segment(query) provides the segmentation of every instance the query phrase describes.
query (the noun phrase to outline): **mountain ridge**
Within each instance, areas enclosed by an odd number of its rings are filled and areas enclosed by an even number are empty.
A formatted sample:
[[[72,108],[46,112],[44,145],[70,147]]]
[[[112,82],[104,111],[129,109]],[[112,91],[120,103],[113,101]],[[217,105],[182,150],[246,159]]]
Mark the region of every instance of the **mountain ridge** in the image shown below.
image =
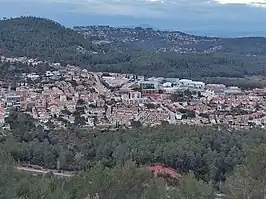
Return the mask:
[[[155,30],[151,28],[143,28],[139,27],[133,28],[124,28],[105,26],[82,26],[78,27],[74,27],[74,30],[78,31],[78,32],[87,36],[93,36],[97,42],[102,40],[109,41],[109,43],[114,43],[122,48],[125,44],[126,46],[131,45],[132,47],[152,50],[157,52],[164,51],[172,51],[182,53],[199,53],[222,52],[228,52],[240,54],[266,54],[266,37],[254,37],[232,38],[224,38],[214,37],[200,36],[189,34],[179,31],[175,31]]]
[[[197,37],[208,38],[227,39],[237,39],[242,38],[240,39],[251,38],[264,38],[266,39],[266,31],[250,31],[242,32],[240,33],[247,36],[214,36],[216,35],[210,36],[212,34],[210,33],[203,34],[205,33],[198,34],[196,32],[198,31],[188,30],[176,30],[164,29],[156,28],[147,24],[133,25],[114,26],[106,24],[102,24],[100,25],[88,25],[83,26],[81,25],[77,26],[73,26],[72,30],[73,29],[76,30],[80,29],[84,29],[94,27],[108,27],[112,29],[134,29],[138,28],[145,29],[151,29],[154,31],[164,32],[173,33],[180,33],[186,35],[194,36]],[[254,36],[248,35],[254,32],[255,33],[260,32],[260,34],[264,34],[265,36]]]
[[[186,78],[219,77],[243,77],[247,75],[266,75],[266,38],[260,37],[234,38],[233,39],[196,36],[177,31],[162,31],[139,27],[133,28],[116,28],[108,26],[96,26],[76,27],[73,29],[67,28],[54,21],[35,17],[21,17],[10,19],[0,20],[0,55],[9,56],[25,56],[47,61],[59,62],[63,65],[71,64],[93,71],[103,71],[110,72],[131,73],[149,76],[182,77]]]

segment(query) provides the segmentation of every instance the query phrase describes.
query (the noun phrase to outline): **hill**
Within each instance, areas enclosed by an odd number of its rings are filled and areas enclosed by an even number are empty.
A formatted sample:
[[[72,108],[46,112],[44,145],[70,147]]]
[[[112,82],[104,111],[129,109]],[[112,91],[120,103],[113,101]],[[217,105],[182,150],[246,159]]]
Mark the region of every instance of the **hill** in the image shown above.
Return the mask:
[[[151,28],[144,28],[140,27],[132,28],[118,28],[106,26],[88,26],[86,27],[74,27],[75,30],[87,36],[92,36],[95,38],[94,43],[99,43],[102,41],[107,41],[114,46],[122,48],[125,46],[130,46],[134,48],[139,48],[147,50],[147,49],[158,52],[170,52],[168,51],[183,53],[206,53],[221,52],[241,54],[245,55],[247,54],[266,55],[266,38],[260,37],[227,38],[208,37],[198,36],[188,34],[178,31],[165,31],[155,30]]]
[[[33,17],[21,17],[12,19],[0,20],[0,55],[9,56],[26,56],[32,58],[37,58],[42,60],[60,62],[62,65],[67,64],[73,64],[77,66],[86,68],[92,71],[102,71],[132,73],[150,76],[183,77],[200,79],[204,77],[241,77],[253,75],[266,75],[266,38],[253,37],[245,38],[217,38],[196,36],[177,31],[162,31],[139,27],[133,28],[116,28],[105,26],[74,27],[74,29],[70,29],[48,19]]]
[[[93,49],[90,41],[71,29],[66,28],[55,22],[47,19],[38,18],[34,17],[22,17],[20,18],[16,18],[5,20],[0,20],[0,53],[9,56],[24,56],[38,58],[42,58],[48,60],[67,60],[72,59],[76,54],[80,53],[80,49],[86,51],[90,51]]]

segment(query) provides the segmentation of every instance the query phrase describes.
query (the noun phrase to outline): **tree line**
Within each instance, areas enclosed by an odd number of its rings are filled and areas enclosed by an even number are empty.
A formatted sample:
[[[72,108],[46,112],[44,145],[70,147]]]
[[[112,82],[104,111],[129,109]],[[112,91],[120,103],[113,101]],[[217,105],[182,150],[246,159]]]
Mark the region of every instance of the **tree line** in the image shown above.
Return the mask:
[[[41,126],[28,115],[24,113],[16,112],[12,112],[6,121],[10,126],[10,131],[4,130],[1,139],[1,146],[12,161],[8,164],[14,164],[17,162],[34,164],[53,169],[57,169],[57,161],[60,161],[60,169],[65,170],[80,172],[79,178],[75,177],[82,181],[76,189],[83,187],[86,191],[82,194],[100,194],[100,189],[103,195],[105,192],[118,187],[112,187],[113,181],[117,181],[114,175],[109,174],[110,171],[122,172],[129,163],[137,169],[147,165],[159,163],[165,164],[179,172],[182,176],[186,176],[193,182],[211,190],[211,195],[217,192],[227,193],[238,198],[242,198],[243,191],[236,186],[246,186],[249,198],[255,197],[257,193],[260,195],[265,193],[263,188],[257,188],[258,184],[266,185],[263,176],[265,162],[264,159],[266,155],[266,135],[264,130],[258,129],[252,129],[247,131],[235,130],[230,130],[225,126],[220,126],[206,127],[182,125],[177,126],[166,124],[154,127],[145,127],[137,126],[130,129],[103,130],[91,129],[82,129],[76,126],[69,126],[68,129],[58,129],[50,128],[50,130]],[[109,188],[103,190],[98,187],[103,185],[90,185],[95,187],[89,189],[85,173],[89,172],[88,177],[92,175],[90,172],[96,172],[95,170],[108,179],[102,180],[111,184],[103,184]],[[117,196],[107,192],[111,197],[116,198]],[[78,194],[79,190],[73,191]],[[239,179],[240,184],[235,180]],[[173,186],[180,186],[180,183]],[[192,196],[188,198],[198,198]],[[154,180],[151,176],[150,180]],[[40,180],[33,178],[32,180]],[[52,182],[56,179],[52,178]],[[99,171],[99,168],[104,169]],[[105,198],[105,195],[100,198]],[[73,198],[80,198],[76,196]]]
[[[206,128],[186,125],[176,126],[165,124],[155,128],[149,127],[145,128],[119,129],[115,131],[100,131],[88,129],[71,128],[67,130],[54,130],[46,132],[42,127],[37,125],[29,116],[24,115],[14,116],[14,112],[12,118],[6,119],[10,126],[10,131],[2,130],[0,149],[0,194],[1,198],[107,198],[113,199],[132,198],[174,198],[204,199],[213,198],[216,193],[222,193],[235,199],[250,198],[263,198],[266,192],[264,188],[266,184],[265,170],[266,164],[266,135],[264,130],[254,129],[247,131],[232,131],[223,126]],[[59,179],[50,174],[43,176],[33,176],[15,171],[15,165],[19,162],[23,162],[40,165],[48,168],[55,169],[59,158],[61,168],[65,170],[74,170],[79,173],[69,180]],[[171,183],[165,176],[153,177],[151,173],[143,168],[153,163],[163,163],[175,169],[181,176],[175,183]]]

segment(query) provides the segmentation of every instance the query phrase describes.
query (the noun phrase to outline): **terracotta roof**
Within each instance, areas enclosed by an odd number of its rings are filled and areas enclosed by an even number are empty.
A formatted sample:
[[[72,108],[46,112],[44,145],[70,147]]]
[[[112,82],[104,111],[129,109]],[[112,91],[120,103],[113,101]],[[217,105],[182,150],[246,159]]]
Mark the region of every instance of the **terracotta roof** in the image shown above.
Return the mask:
[[[165,165],[159,164],[153,164],[155,165],[151,165],[147,167],[147,169],[152,171],[153,175],[158,176],[158,174],[167,174],[174,178],[178,177],[178,173],[172,168]]]

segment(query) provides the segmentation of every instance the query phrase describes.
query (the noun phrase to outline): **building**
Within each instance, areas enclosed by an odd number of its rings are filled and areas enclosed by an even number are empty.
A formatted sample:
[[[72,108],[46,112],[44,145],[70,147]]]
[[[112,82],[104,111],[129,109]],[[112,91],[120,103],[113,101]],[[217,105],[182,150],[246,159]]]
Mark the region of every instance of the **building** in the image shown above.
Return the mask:
[[[7,94],[5,98],[5,103],[7,107],[20,107],[21,100],[21,96],[17,93],[15,92],[11,92]]]
[[[207,91],[214,93],[216,95],[223,95],[225,94],[226,86],[223,84],[207,84],[206,87]]]
[[[126,93],[122,95],[122,102],[126,104],[136,104],[145,103],[147,100],[147,98],[143,98],[141,92],[135,91],[131,91],[133,92]]]
[[[176,112],[175,117],[177,120],[182,120],[183,114],[179,112]]]
[[[143,81],[139,82],[139,85],[141,89],[158,89],[159,87],[159,82],[157,81]]]
[[[143,76],[137,76],[137,80],[140,81],[144,81],[145,79],[145,77]]]
[[[141,92],[129,92],[129,99],[140,99],[141,97]]]
[[[169,82],[165,82],[164,84],[163,82],[163,86],[162,84],[163,88],[168,88],[172,87],[173,83]]]
[[[46,71],[45,75],[47,76],[45,77],[50,77],[54,75],[51,71]]]
[[[229,88],[225,89],[225,92],[224,90],[225,94],[229,95],[233,95],[240,94],[242,93],[241,89],[239,87],[231,86],[233,87],[227,87]]]
[[[203,82],[198,81],[194,81],[186,79],[182,79],[179,81],[179,85],[182,87],[187,87],[189,89],[197,89],[201,90],[205,89],[205,83]]]
[[[179,79],[177,78],[165,78],[164,80],[167,82],[169,82],[173,84],[178,84],[179,83]]]
[[[160,90],[152,89],[144,89],[146,90],[142,90],[140,91],[142,96],[153,97],[159,95],[160,95],[161,90],[160,92]]]
[[[166,79],[163,77],[152,77],[148,78],[148,81],[155,81],[159,83],[161,83]]]
[[[28,73],[27,78],[34,80],[39,79],[41,77],[39,75],[35,74],[29,74]]]

